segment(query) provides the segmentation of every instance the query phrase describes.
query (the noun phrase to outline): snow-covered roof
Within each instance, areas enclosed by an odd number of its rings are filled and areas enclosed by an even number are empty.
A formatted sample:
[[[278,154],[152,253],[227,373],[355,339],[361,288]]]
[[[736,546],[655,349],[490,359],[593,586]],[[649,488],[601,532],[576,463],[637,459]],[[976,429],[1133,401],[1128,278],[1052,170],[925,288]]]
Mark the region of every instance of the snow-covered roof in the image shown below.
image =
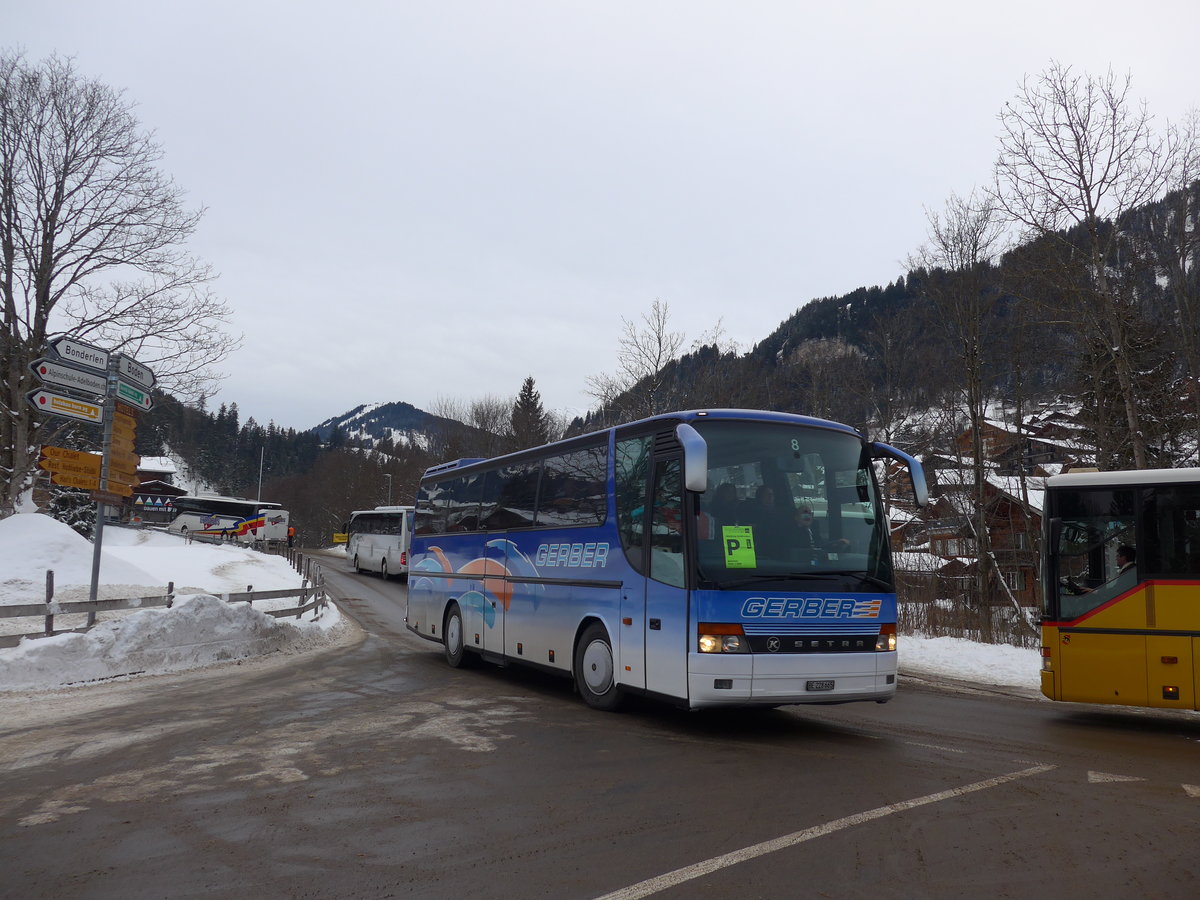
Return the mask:
[[[176,466],[170,457],[146,456],[142,456],[138,467],[139,471],[144,471],[168,474],[174,474],[178,471]]]

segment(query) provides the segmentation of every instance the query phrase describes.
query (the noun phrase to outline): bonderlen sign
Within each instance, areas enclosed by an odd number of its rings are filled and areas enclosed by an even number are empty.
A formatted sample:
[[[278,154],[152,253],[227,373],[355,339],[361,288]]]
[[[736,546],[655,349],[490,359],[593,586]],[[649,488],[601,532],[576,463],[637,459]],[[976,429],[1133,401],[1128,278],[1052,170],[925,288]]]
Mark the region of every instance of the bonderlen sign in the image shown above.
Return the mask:
[[[96,370],[107,373],[109,366],[110,356],[109,352],[69,337],[63,337],[51,342],[50,347],[62,360]]]

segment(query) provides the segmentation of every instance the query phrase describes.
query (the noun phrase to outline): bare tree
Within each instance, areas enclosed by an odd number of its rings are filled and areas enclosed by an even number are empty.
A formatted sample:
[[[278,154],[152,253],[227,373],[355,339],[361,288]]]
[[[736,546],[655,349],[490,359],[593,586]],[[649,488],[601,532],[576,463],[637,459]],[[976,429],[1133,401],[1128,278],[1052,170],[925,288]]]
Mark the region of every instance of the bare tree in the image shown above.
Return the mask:
[[[3,331],[0,343],[0,516],[17,509],[35,471],[36,445],[52,438],[59,424],[45,420],[26,405],[25,394],[31,388],[28,366],[57,334],[67,334],[134,357],[156,371],[160,385],[186,397],[196,395],[218,377],[213,369],[238,345],[223,329],[231,311],[209,292],[210,269],[182,250],[202,214],[185,208],[182,191],[157,169],[162,151],[132,115],[132,104],[110,86],[79,76],[70,62],[52,58],[35,66],[18,54],[0,54],[0,299],[3,305]]]
[[[1054,62],[1043,74],[1025,80],[1017,96],[1001,110],[1001,150],[995,166],[992,196],[1009,217],[1024,227],[1029,235],[1063,244],[1061,258],[1088,286],[1077,311],[1096,346],[1107,346],[1115,372],[1137,468],[1147,467],[1148,454],[1139,414],[1133,367],[1126,351],[1132,303],[1114,274],[1121,237],[1115,226],[1124,214],[1160,196],[1170,173],[1169,145],[1153,132],[1151,118],[1144,104],[1136,104],[1129,98],[1130,78],[1098,77],[1074,73],[1071,68]],[[1076,226],[1083,232],[1082,248],[1072,242]]]
[[[665,372],[668,363],[675,359],[684,341],[684,333],[669,331],[670,305],[656,297],[649,311],[641,317],[641,325],[623,318],[624,331],[619,342],[617,372],[587,377],[588,393],[600,403],[601,414],[616,420],[631,420],[669,411],[673,405],[674,395]]]
[[[1165,253],[1161,254],[1160,263],[1167,276],[1175,306],[1178,339],[1191,383],[1195,436],[1195,457],[1200,460],[1200,279],[1196,276],[1200,268],[1200,109],[1193,108],[1182,125],[1170,131],[1174,165],[1170,172],[1170,190]]]
[[[995,206],[974,193],[966,199],[952,193],[943,211],[928,211],[929,241],[908,264],[927,271],[923,291],[935,310],[934,318],[957,356],[962,404],[972,437],[971,466],[974,490],[972,527],[975,535],[979,597],[986,597],[994,575],[987,522],[986,464],[983,443],[987,398],[986,352],[987,326],[999,295],[994,283],[993,261],[999,251],[1003,227]]]
[[[441,426],[431,437],[430,455],[435,462],[452,460],[458,458],[488,458],[505,453],[510,449],[512,430],[511,416],[515,398],[502,398],[495,395],[488,395],[471,401],[465,401],[440,396],[435,402],[431,411],[442,420]]]

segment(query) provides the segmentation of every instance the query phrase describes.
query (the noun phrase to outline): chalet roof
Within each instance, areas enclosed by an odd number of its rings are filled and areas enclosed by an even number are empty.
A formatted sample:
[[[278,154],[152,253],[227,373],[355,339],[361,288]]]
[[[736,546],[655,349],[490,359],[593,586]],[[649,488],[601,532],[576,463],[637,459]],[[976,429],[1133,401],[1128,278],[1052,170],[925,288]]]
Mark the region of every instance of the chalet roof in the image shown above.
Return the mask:
[[[966,490],[975,488],[974,472],[968,468],[945,468],[937,470],[936,475],[938,486],[952,488],[951,492],[941,496],[959,512],[968,512],[970,497],[966,495]],[[986,471],[985,476],[986,483],[1015,502],[1022,503],[1023,493],[1020,477],[1000,475],[993,471]],[[1028,495],[1030,509],[1040,514],[1044,505],[1044,477],[1025,476],[1025,491]]]
[[[179,471],[170,457],[157,457],[143,456],[138,466],[138,472],[152,472],[164,474],[175,474]]]

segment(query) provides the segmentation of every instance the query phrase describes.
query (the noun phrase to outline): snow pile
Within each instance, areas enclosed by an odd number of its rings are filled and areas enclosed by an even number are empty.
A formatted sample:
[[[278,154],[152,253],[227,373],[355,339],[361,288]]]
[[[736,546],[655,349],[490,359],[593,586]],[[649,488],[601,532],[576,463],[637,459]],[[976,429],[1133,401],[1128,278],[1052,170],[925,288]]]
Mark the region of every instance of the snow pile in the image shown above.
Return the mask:
[[[163,607],[101,613],[98,625],[86,632],[25,639],[16,647],[0,648],[0,692],[42,690],[135,674],[171,672],[279,652],[302,652],[341,639],[346,627],[333,603],[297,618],[276,619],[262,611],[298,606],[298,598],[230,604],[215,595],[253,589],[260,591],[301,587],[302,579],[284,559],[232,544],[187,543],[182,537],[161,532],[106,527],[103,538],[98,597],[132,598],[163,595],[169,582],[175,582],[176,601],[170,610]],[[45,601],[45,570],[55,571],[55,600],[65,602],[88,599],[94,545],[63,524],[41,514],[19,514],[0,520],[0,605],[19,605]],[[0,633],[21,634],[41,628],[41,619],[0,617]],[[82,625],[84,614],[55,615],[55,628],[64,629]]]
[[[164,673],[267,654],[287,649],[298,636],[298,628],[242,603],[230,604],[210,595],[199,594],[184,598],[170,609],[144,609],[115,620],[102,621],[89,631],[23,641],[18,647],[0,652],[0,691],[40,689],[50,685],[67,685],[147,672]]]
[[[18,514],[0,520],[0,602],[37,602],[45,600],[46,570],[54,570],[55,594],[59,599],[88,600],[86,588],[90,584],[93,559],[93,544],[66,525],[42,514]],[[139,586],[138,594],[164,593],[166,584],[129,561],[104,553],[101,559],[100,582],[104,584]],[[82,596],[63,596],[63,590],[72,586],[85,586]],[[118,592],[100,596],[132,596]],[[106,529],[106,545],[108,534],[119,529]]]
[[[927,637],[900,635],[898,643],[900,673],[926,677],[943,677],[990,686],[1023,688],[1040,692],[1041,657],[1038,650],[1004,645],[982,644],[955,637]]]

